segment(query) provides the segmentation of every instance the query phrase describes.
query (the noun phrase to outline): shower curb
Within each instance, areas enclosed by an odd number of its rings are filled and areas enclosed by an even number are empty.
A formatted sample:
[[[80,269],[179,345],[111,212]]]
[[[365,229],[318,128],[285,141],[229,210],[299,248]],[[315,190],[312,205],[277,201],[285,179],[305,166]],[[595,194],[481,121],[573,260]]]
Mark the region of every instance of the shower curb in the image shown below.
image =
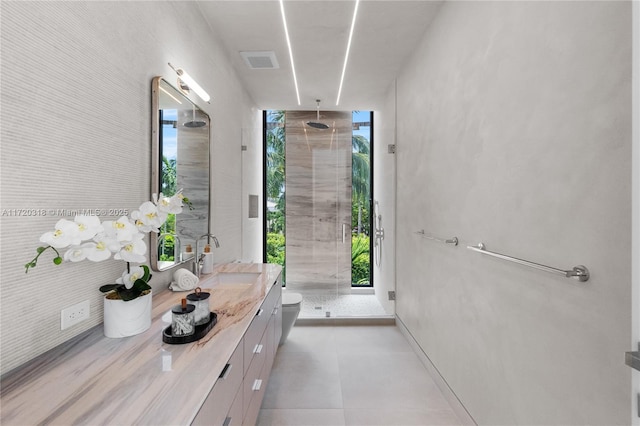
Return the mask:
[[[296,320],[295,325],[306,326],[341,326],[364,325],[396,325],[396,317],[331,317],[327,318],[323,317],[313,318],[299,318]]]

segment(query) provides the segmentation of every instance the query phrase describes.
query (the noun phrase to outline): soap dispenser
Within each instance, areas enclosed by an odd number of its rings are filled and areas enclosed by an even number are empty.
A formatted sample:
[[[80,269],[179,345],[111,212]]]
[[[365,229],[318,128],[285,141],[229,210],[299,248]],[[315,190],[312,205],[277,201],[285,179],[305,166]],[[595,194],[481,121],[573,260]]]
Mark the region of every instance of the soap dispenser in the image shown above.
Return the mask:
[[[187,244],[185,248],[185,250],[183,254],[183,260],[187,260],[191,258],[194,254],[191,244]]]
[[[204,247],[203,258],[201,273],[204,274],[209,274],[213,273],[213,253],[211,252],[211,248],[209,244],[208,244]]]

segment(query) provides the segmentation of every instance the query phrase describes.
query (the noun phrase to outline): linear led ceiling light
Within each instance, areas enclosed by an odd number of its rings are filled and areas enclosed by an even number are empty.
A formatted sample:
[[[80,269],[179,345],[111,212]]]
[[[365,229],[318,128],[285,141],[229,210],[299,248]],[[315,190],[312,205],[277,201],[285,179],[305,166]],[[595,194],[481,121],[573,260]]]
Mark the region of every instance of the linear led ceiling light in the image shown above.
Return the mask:
[[[283,0],[279,0],[283,24],[289,53],[294,82],[296,93],[298,105],[301,105],[299,90],[298,85],[295,68],[293,54],[289,35],[284,8],[284,4]]]
[[[203,101],[208,102],[210,101],[210,97],[208,93],[187,73],[183,69],[179,68],[175,68],[171,63],[167,64],[175,71],[179,78],[181,80],[200,97]]]
[[[349,54],[353,35],[359,4],[359,0],[356,0],[355,5],[348,41],[341,77],[339,87],[338,94],[336,102],[336,106],[339,105],[343,84],[346,71]]]

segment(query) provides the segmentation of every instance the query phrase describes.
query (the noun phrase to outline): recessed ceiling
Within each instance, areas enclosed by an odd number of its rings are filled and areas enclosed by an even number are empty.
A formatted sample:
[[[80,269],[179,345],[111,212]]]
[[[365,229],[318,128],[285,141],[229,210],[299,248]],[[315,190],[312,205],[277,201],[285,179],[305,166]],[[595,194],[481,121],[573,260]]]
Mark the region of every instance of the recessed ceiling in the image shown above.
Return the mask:
[[[375,110],[381,107],[392,84],[420,41],[442,2],[436,1],[361,0],[359,7],[340,103],[335,106],[355,2],[351,0],[284,1],[284,5],[294,59],[301,101],[298,105],[279,4],[278,0],[246,1],[210,1],[202,0],[198,3],[206,20],[225,46],[236,72],[259,109],[315,109],[317,99],[321,99],[323,110]],[[262,51],[274,52],[280,68],[272,69],[250,69],[239,52],[258,52]]]

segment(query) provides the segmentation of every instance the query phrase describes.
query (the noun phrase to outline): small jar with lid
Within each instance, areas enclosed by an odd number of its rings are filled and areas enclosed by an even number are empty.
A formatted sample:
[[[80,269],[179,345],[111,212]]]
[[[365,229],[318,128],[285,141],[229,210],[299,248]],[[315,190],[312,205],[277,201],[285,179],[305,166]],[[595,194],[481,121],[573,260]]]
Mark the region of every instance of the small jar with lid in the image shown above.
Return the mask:
[[[210,320],[210,310],[209,301],[210,293],[206,292],[202,292],[200,287],[197,287],[194,292],[186,296],[189,303],[195,306],[194,316],[195,314],[195,326],[207,324]]]
[[[171,323],[172,336],[176,337],[179,336],[188,336],[194,334],[195,330],[195,316],[194,312],[196,308],[193,304],[187,304],[187,299],[182,299],[181,305],[175,305],[172,309],[172,325]]]

